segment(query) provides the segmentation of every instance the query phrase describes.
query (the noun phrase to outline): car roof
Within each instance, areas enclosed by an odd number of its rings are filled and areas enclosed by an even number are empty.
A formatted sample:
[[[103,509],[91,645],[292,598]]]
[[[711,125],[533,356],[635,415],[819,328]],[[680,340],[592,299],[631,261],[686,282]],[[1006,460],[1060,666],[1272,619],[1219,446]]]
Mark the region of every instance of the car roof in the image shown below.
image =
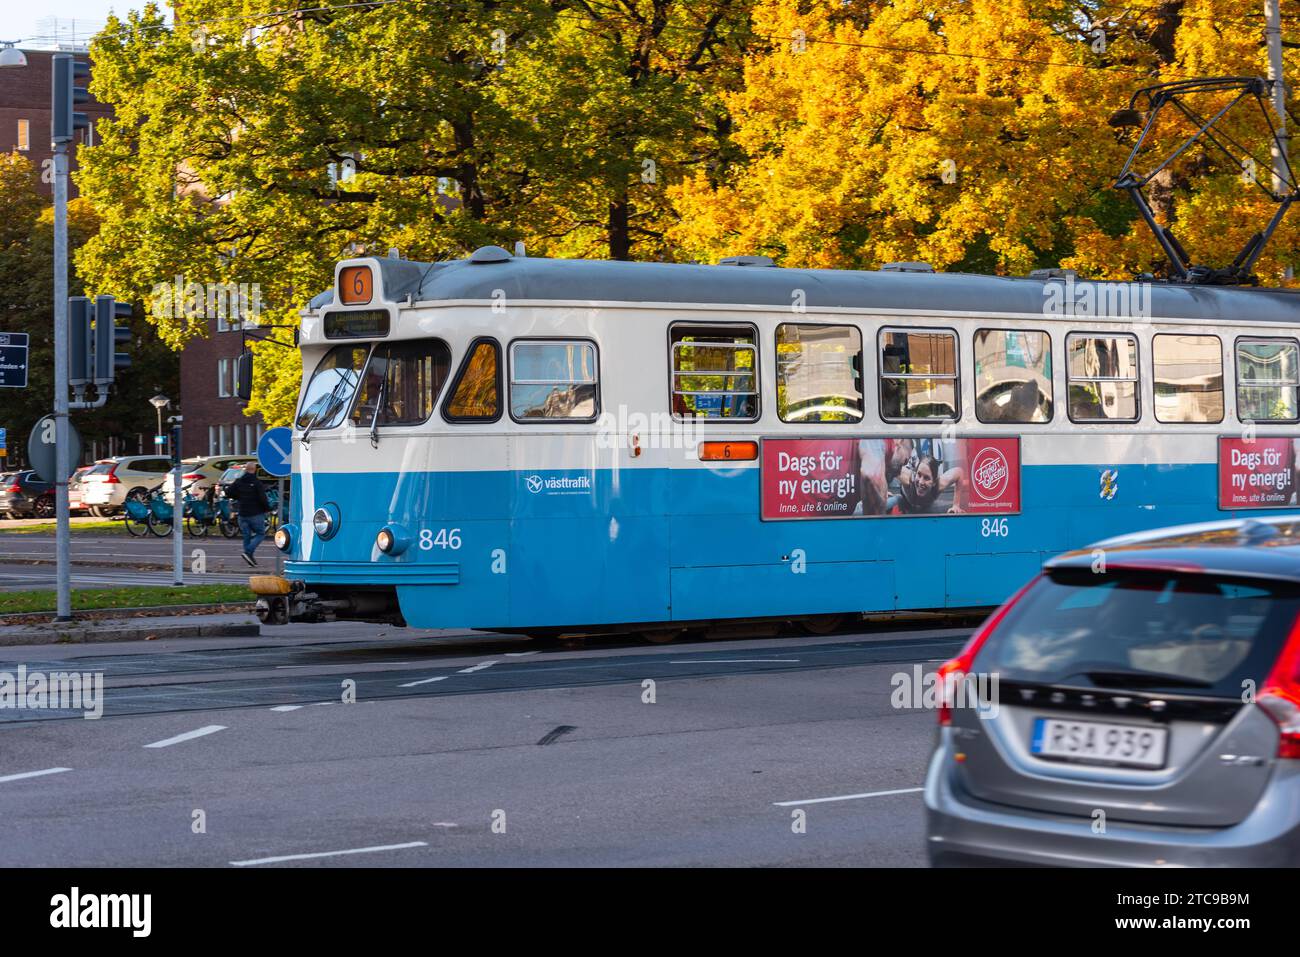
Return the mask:
[[[1147,569],[1262,578],[1300,582],[1300,514],[1292,513],[1286,515],[1225,520],[1155,529],[1106,539],[1086,548],[1064,553],[1045,564],[1046,569],[1091,569],[1100,556],[1104,560],[1106,569]]]

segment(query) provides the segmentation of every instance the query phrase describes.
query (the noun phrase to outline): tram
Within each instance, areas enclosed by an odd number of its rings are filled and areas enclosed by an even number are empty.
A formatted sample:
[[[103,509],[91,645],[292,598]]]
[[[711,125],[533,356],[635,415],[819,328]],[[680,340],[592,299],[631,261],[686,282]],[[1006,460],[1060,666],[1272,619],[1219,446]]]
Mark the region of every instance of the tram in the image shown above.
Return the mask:
[[[546,259],[485,247],[462,260],[434,264],[365,256],[336,263],[334,285],[303,310],[299,341],[304,375],[294,432],[291,516],[276,536],[286,572],[251,579],[264,622],[344,619],[531,633],[638,632],[669,639],[685,628],[734,620],[797,621],[816,631],[849,616],[995,606],[1054,554],[1125,532],[1253,514],[1296,505],[1300,394],[1300,297],[1286,290],[1135,282],[1089,282],[1057,269],[1018,278],[940,273],[921,263],[892,264],[877,271],[789,270],[760,257],[738,257],[713,265]]]

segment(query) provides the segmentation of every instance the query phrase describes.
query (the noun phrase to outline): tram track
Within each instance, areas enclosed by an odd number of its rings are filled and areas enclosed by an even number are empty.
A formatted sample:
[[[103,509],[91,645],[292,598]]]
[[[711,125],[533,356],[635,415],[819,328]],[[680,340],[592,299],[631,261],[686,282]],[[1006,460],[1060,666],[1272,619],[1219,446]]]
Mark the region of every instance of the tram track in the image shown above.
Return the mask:
[[[390,699],[470,695],[587,687],[616,684],[701,679],[928,661],[950,656],[961,646],[967,632],[928,633],[924,635],[794,641],[776,639],[758,643],[713,642],[644,650],[639,644],[603,642],[585,649],[559,648],[533,649],[524,640],[488,641],[411,648],[408,642],[376,648],[374,642],[171,652],[137,655],[99,655],[22,663],[29,673],[43,670],[93,672],[104,675],[103,716],[114,717],[237,708],[297,708],[342,702],[346,691],[362,702]],[[81,710],[0,710],[0,728],[44,720],[81,719]],[[18,663],[0,662],[0,670],[12,670]]]

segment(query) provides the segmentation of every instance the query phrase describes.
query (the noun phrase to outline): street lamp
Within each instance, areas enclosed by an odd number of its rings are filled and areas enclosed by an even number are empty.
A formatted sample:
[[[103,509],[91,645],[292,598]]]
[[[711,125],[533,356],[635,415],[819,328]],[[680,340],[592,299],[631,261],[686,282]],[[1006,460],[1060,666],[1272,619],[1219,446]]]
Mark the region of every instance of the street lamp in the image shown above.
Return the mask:
[[[157,428],[155,442],[154,442],[156,452],[160,445],[158,437],[163,437],[161,415],[163,410],[170,405],[170,399],[162,394],[157,394],[148,401],[155,407],[157,414]]]

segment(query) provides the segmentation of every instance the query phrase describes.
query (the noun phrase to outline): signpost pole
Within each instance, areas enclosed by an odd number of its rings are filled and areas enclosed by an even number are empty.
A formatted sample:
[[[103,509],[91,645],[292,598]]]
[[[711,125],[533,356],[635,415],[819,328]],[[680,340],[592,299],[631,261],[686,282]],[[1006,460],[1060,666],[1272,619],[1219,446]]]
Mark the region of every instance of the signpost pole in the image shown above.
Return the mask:
[[[53,477],[56,506],[56,621],[69,621],[72,617],[70,595],[70,523],[68,480],[70,472],[69,451],[69,393],[68,324],[68,247],[67,214],[69,168],[68,142],[54,142],[54,168],[54,366],[55,473]]]
[[[283,526],[285,518],[285,486],[284,477],[279,477],[278,482],[277,521],[277,528]],[[278,577],[283,574],[283,553],[276,547],[276,573]]]
[[[183,549],[184,496],[181,489],[183,466],[180,453],[181,445],[181,425],[175,425],[172,432],[173,488],[174,492],[173,507],[173,527],[172,531],[173,547],[173,586],[184,586]]]

